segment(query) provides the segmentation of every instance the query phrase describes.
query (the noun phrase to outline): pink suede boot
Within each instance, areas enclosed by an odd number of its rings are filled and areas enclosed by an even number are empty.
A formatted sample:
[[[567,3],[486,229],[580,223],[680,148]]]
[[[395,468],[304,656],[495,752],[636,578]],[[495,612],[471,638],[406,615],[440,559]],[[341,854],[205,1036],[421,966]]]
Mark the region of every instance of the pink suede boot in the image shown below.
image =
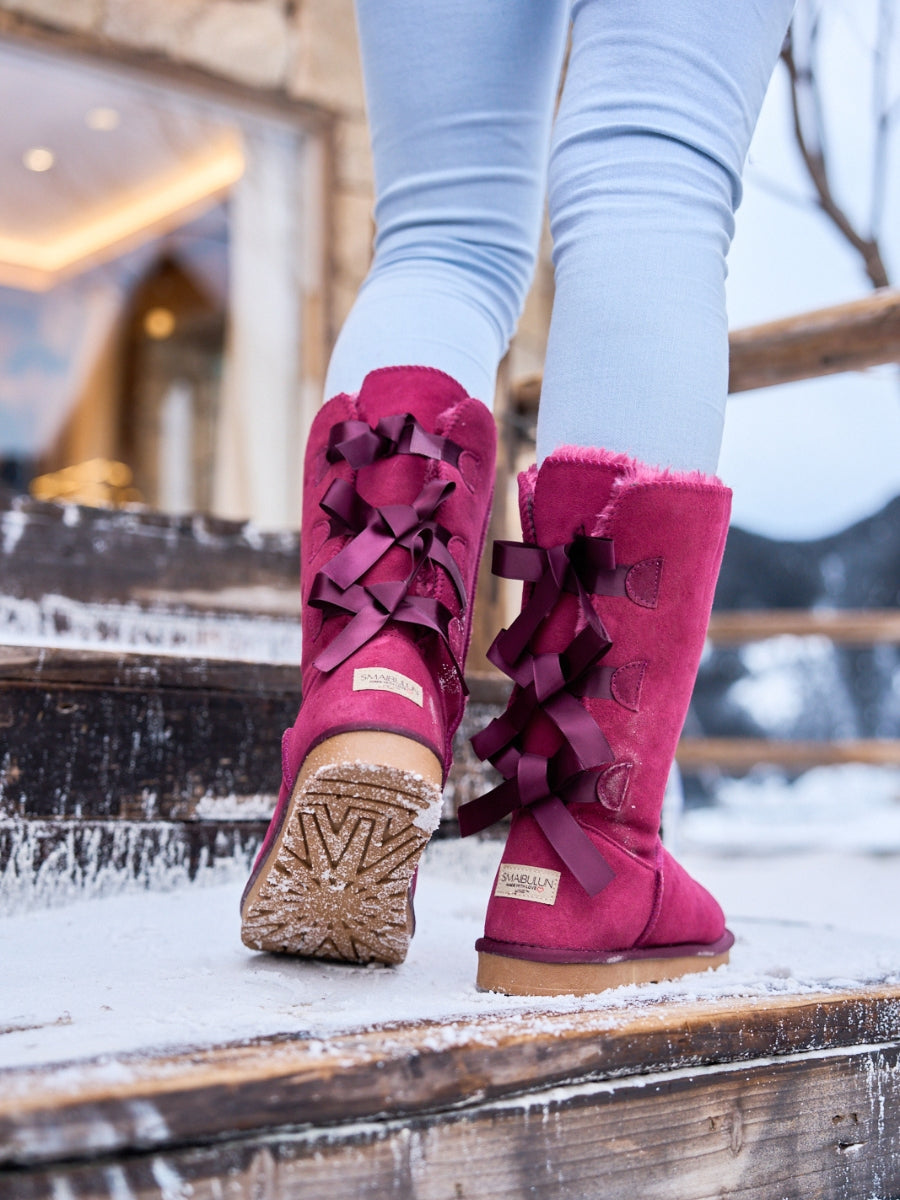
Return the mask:
[[[626,983],[672,978],[725,963],[733,940],[716,901],[680,867],[659,842],[659,821],[665,785],[687,710],[705,636],[730,513],[730,491],[710,476],[665,472],[604,451],[564,448],[520,478],[520,505],[526,543],[499,543],[495,548],[495,572],[527,583],[522,612],[496,639],[489,656],[516,684],[506,712],[472,740],[477,753],[497,766],[506,782],[459,810],[461,833],[472,833],[513,812],[512,825],[487,912],[485,936],[479,942],[478,986],[511,994],[587,993]]]
[[[302,703],[296,723],[283,740],[283,781],[278,805],[242,900],[242,939],[251,948],[360,963],[404,961],[412,931],[411,885],[421,852],[440,820],[442,787],[450,762],[452,737],[462,717],[465,700],[463,676],[478,563],[483,548],[493,487],[496,435],[492,413],[443,372],[423,367],[384,368],[368,375],[358,396],[338,395],[316,417],[306,450],[301,545],[301,588],[303,608]]]

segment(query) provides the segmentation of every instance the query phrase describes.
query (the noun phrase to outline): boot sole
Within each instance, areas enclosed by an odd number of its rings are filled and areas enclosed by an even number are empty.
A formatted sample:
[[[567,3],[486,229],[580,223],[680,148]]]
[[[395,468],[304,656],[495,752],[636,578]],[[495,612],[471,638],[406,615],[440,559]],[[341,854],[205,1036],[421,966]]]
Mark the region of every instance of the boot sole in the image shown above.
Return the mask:
[[[622,959],[618,961],[597,963],[546,963],[508,957],[482,952],[478,956],[477,986],[480,990],[520,996],[584,995],[601,992],[624,985],[674,980],[689,974],[712,970],[729,962],[729,952],[716,954],[670,957]]]
[[[340,962],[399,964],[406,956],[414,925],[409,897],[410,884],[421,854],[440,818],[442,799],[442,767],[436,756],[417,741],[395,734],[365,731],[332,736],[311,751],[301,768],[279,832],[242,906],[242,942],[251,949]]]

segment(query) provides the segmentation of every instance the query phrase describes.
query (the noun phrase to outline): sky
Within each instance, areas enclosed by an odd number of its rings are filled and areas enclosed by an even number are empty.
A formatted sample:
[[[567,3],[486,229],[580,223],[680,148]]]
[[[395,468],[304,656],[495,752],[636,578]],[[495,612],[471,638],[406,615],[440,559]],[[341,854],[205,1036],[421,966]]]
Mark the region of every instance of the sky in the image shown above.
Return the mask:
[[[745,528],[779,538],[813,538],[835,532],[873,512],[900,493],[900,367],[891,366],[735,395],[730,399],[719,474],[734,491],[734,522]],[[728,298],[730,326],[737,328],[862,297],[872,292],[858,256],[810,201],[812,192],[793,140],[786,74],[779,64],[767,96],[745,171],[745,188],[729,262]],[[872,58],[877,0],[825,0],[826,19],[822,62],[829,155],[838,200],[866,232],[871,193],[872,157]],[[900,285],[900,41],[900,20],[891,45],[889,86],[896,114],[889,145],[885,215],[881,241],[892,283]]]

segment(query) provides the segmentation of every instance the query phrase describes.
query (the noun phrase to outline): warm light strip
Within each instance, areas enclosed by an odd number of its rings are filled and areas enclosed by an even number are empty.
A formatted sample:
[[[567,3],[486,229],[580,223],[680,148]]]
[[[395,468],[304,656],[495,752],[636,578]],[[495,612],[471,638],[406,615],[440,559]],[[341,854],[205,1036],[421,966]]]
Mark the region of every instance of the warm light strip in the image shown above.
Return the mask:
[[[0,236],[0,265],[53,275],[68,270],[82,260],[92,258],[229,187],[242,176],[245,165],[244,157],[239,148],[231,147],[212,160],[188,169],[172,182],[141,196],[54,238],[39,242]]]

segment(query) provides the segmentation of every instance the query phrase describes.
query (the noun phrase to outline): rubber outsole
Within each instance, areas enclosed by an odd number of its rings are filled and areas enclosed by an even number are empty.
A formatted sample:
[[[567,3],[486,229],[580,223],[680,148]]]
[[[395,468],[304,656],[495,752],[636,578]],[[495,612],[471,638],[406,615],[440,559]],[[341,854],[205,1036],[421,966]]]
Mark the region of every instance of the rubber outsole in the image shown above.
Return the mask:
[[[282,826],[242,905],[242,942],[252,949],[339,962],[398,964],[405,959],[414,926],[408,891],[420,857],[440,818],[442,799],[442,766],[435,755],[416,741],[394,734],[366,731],[335,736],[318,745],[306,759],[296,781]]]
[[[728,951],[719,954],[672,957],[622,959],[613,962],[591,963],[546,963],[480,952],[478,956],[477,987],[482,990],[522,996],[534,995],[545,996],[568,994],[586,995],[629,984],[656,982],[678,979],[685,975],[714,969],[729,962]]]

